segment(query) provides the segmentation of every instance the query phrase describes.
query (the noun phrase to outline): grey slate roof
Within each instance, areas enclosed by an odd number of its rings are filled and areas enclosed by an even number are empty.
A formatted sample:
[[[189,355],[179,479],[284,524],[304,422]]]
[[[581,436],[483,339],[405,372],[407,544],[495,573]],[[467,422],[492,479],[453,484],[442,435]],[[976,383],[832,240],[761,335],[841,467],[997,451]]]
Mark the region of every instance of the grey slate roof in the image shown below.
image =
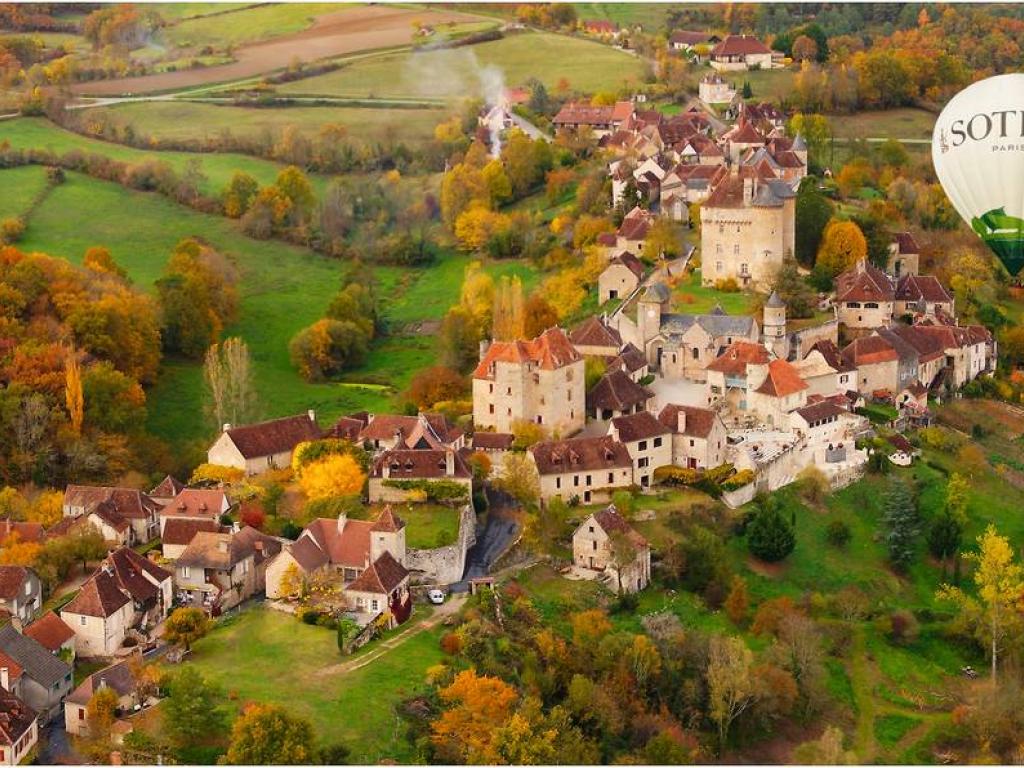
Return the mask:
[[[63,682],[72,671],[72,667],[50,652],[37,641],[20,633],[8,622],[0,630],[0,649],[22,667],[24,674],[50,690],[57,682]]]
[[[655,282],[646,290],[643,296],[643,301],[664,302],[669,300],[671,296],[671,292],[665,284],[660,282]]]
[[[747,336],[753,329],[755,320],[752,316],[733,315],[714,312],[706,315],[666,314],[662,316],[661,331],[670,335],[682,335],[691,327],[696,324],[703,328],[706,332],[715,337],[726,336]]]
[[[777,291],[773,291],[767,302],[765,306],[771,308],[782,308],[786,306],[785,303],[778,294]]]

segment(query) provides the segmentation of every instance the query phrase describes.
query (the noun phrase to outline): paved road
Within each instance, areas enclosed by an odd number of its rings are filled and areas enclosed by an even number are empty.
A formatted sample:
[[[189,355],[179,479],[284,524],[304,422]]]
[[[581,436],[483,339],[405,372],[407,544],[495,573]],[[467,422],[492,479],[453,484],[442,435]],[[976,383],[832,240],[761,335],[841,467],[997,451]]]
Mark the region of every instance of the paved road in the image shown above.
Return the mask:
[[[488,491],[489,509],[486,522],[482,527],[478,527],[476,542],[467,555],[466,568],[461,582],[451,585],[450,590],[454,593],[468,591],[470,579],[488,575],[495,561],[514,543],[520,532],[520,526],[511,514],[515,507],[513,502],[503,494],[493,491]]]
[[[85,759],[76,753],[70,744],[67,733],[64,729],[63,710],[58,717],[40,729],[40,747],[37,762],[43,765],[80,765],[85,763]]]

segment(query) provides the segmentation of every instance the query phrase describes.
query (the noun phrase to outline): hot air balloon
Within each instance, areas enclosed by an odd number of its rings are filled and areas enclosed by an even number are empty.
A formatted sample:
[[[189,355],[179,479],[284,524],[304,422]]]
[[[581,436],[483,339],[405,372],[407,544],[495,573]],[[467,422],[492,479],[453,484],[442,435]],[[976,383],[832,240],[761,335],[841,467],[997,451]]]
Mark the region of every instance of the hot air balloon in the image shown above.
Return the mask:
[[[971,85],[954,96],[939,115],[934,128],[932,146],[933,163],[940,183],[959,214],[995,254],[1011,276],[1016,276],[1024,266],[1024,74],[1006,74],[985,79]]]

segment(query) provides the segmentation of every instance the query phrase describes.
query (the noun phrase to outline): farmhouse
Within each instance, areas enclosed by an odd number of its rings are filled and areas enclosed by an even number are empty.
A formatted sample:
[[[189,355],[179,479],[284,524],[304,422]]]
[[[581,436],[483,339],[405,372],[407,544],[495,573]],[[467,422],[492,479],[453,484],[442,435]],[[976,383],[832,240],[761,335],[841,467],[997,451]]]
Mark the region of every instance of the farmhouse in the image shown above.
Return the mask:
[[[82,737],[87,736],[89,732],[88,705],[95,693],[107,687],[116,694],[118,710],[131,713],[136,704],[141,704],[137,696],[137,684],[129,662],[124,661],[100,670],[87,677],[66,699],[64,723],[65,731],[72,735]]]
[[[114,540],[123,534],[127,539],[126,544],[146,543],[159,535],[158,514],[161,506],[143,492],[128,488],[70,485],[66,488],[63,504],[63,517],[75,519],[89,517],[101,507],[98,518],[102,524],[111,526]]]
[[[208,451],[208,463],[236,468],[244,471],[246,475],[254,475],[270,469],[290,467],[293,449],[301,442],[316,440],[323,436],[315,420],[315,412],[311,410],[306,415],[289,417],[238,427],[226,423],[221,434]]]
[[[710,56],[710,63],[713,68],[722,71],[729,71],[755,69],[769,69],[781,64],[782,54],[773,51],[767,46],[755,37],[747,35],[729,35],[711,49]]]
[[[585,376],[583,356],[574,348],[563,330],[556,327],[545,331],[535,339],[527,341],[494,342],[484,349],[481,359],[473,374],[473,420],[476,427],[511,433],[516,422],[526,421],[541,425],[553,434],[572,434],[583,428],[585,417]]]
[[[412,603],[409,588],[410,572],[387,551],[385,551],[365,569],[356,580],[347,585],[345,592],[356,612],[361,618],[356,620],[363,624],[368,623],[383,614],[389,616],[389,626],[393,627],[403,623],[411,615]]]
[[[642,263],[630,252],[624,251],[610,260],[608,265],[601,273],[598,278],[599,298],[599,304],[603,304],[610,300],[627,298],[639,285],[643,278],[644,268]]]
[[[606,575],[606,579],[617,593],[630,593],[642,590],[649,584],[651,573],[651,552],[648,542],[620,516],[613,505],[605,509],[592,514],[580,524],[573,535],[573,562],[575,567],[587,571],[596,571]]]
[[[725,454],[727,443],[727,429],[719,414],[713,410],[695,406],[667,404],[658,415],[658,419],[671,433],[673,464],[692,469],[706,469],[718,466],[725,462]]]
[[[626,447],[611,436],[572,439],[537,443],[528,449],[528,454],[536,468],[539,478],[541,499],[546,502],[556,497],[568,502],[575,496],[585,503],[609,500],[613,490],[633,486],[633,462]]]
[[[673,442],[671,438],[671,430],[646,410],[629,415],[613,418],[609,424],[608,435],[624,445],[633,461],[633,471],[634,483],[643,488],[650,487],[654,470],[673,463]]]
[[[460,452],[449,449],[436,450],[432,449],[413,450],[409,449],[398,449],[385,452],[376,458],[371,469],[368,485],[368,499],[370,503],[385,502],[402,502],[422,499],[432,484],[452,484],[464,488],[464,498],[468,499],[472,493],[472,473]]]
[[[179,520],[218,522],[223,515],[227,514],[233,506],[223,489],[199,489],[185,488],[174,499],[162,507],[159,514],[162,537],[168,521]]]
[[[42,586],[38,575],[30,568],[14,565],[0,565],[0,609],[25,624],[34,620],[42,605]]]
[[[281,551],[281,544],[277,539],[263,534],[251,527],[247,526],[236,532],[197,532],[192,540],[175,561],[174,583],[178,600],[187,605],[196,605],[215,615],[231,608],[265,589],[267,561]]]

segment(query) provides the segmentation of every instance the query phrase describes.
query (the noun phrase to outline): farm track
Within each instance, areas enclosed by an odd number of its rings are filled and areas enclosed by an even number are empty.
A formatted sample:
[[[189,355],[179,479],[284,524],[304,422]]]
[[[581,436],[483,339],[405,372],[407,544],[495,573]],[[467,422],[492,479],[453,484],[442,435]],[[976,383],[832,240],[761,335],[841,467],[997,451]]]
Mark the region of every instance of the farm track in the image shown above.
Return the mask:
[[[458,12],[400,8],[392,6],[359,6],[320,16],[311,27],[298,33],[240,47],[234,62],[225,65],[129,78],[78,84],[71,89],[78,95],[117,96],[128,94],[152,94],[243,79],[285,68],[297,57],[307,62],[381,48],[407,45],[410,41],[413,21],[436,25],[449,22],[470,22],[478,17]]]

